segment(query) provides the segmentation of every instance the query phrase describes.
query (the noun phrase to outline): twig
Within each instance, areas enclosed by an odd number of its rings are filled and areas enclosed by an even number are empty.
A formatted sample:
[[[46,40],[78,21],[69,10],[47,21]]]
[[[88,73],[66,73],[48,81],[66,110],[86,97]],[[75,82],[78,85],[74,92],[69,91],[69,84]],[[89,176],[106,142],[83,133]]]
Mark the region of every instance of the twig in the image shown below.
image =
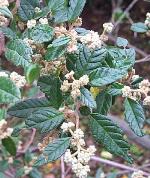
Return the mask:
[[[124,13],[123,13],[115,24],[115,26],[114,24],[115,28],[118,26],[124,17],[132,8],[138,1],[139,0],[133,0],[125,10]]]
[[[64,157],[62,155],[61,160],[61,178],[65,178],[65,170]]]
[[[91,159],[92,160],[106,164],[120,169],[124,169],[129,171],[132,172],[139,171],[139,169],[138,169],[124,165],[124,164],[117,163],[113,161],[108,160],[100,158],[100,157],[93,156]],[[150,174],[146,172],[143,171],[143,174],[146,176],[150,176]]]
[[[34,127],[32,130],[32,134],[30,138],[29,142],[27,142],[27,144],[24,149],[25,150],[19,151],[18,150],[18,155],[17,156],[19,156],[21,154],[25,153],[29,148],[33,142],[36,132],[36,129]]]
[[[150,62],[150,55],[146,56],[146,57],[139,60],[136,60],[135,64],[136,63],[141,63],[146,62]]]

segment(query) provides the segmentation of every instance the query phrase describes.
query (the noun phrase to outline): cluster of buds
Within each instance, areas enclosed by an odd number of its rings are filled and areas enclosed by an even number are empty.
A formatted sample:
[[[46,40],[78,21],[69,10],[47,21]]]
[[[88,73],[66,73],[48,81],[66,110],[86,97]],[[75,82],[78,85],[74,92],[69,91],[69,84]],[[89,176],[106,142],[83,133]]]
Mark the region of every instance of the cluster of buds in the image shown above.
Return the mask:
[[[69,92],[67,91],[71,90],[71,95],[74,100],[78,97],[80,96],[81,92],[80,93],[80,88],[88,84],[89,80],[89,77],[87,75],[83,75],[79,80],[74,79],[73,74],[74,76],[74,72],[72,70],[71,72],[65,75],[65,76],[67,80],[64,80],[63,84],[61,86],[61,90],[64,92]]]
[[[93,156],[96,150],[95,146],[92,145],[85,149],[84,133],[80,128],[76,128],[75,130],[75,124],[71,122],[67,122],[69,123],[63,123],[61,127],[61,128],[63,131],[64,132],[70,132],[71,136],[71,144],[72,150],[68,149],[67,150],[64,156],[64,160],[66,163],[71,165],[73,171],[76,175],[77,177],[82,178],[86,178],[88,173],[90,170],[88,163],[91,157],[92,156]]]
[[[26,82],[25,76],[22,76],[15,72],[12,72],[10,75],[10,79],[15,83],[18,88],[20,88],[25,87],[23,86],[27,83]]]
[[[127,97],[132,99],[136,101],[136,100],[140,100],[142,97],[142,96],[144,97],[143,104],[146,105],[150,105],[150,96],[148,96],[148,94],[150,90],[150,84],[149,80],[146,79],[144,80],[143,81],[139,83],[139,85],[138,89],[132,89],[132,88],[128,86],[124,86],[124,88],[122,90],[122,95],[123,97]],[[134,79],[138,77],[139,76],[133,76]]]
[[[1,12],[0,15],[0,26],[4,26],[7,25],[8,21],[8,20]],[[9,4],[8,0],[0,0],[0,8],[3,8],[9,6]]]
[[[4,139],[5,138],[10,137],[13,131],[13,128],[11,128],[7,127],[7,121],[3,119],[3,120],[0,121],[0,140]]]
[[[65,36],[70,37],[70,42],[68,43],[67,50],[69,53],[73,53],[73,52],[77,51],[78,47],[77,46],[77,40],[78,36],[77,32],[73,29],[67,30],[65,27],[61,26],[59,27],[55,27],[55,36],[58,38],[63,37]]]
[[[15,83],[18,88],[22,88],[26,83],[26,81],[25,77],[18,74],[19,73],[13,72],[11,73],[10,76],[5,72],[3,71],[0,72],[0,77],[10,77],[11,80]]]
[[[150,28],[150,13],[149,11],[146,15],[145,25],[149,28]]]
[[[27,24],[27,28],[30,29],[34,28],[36,25],[36,20],[34,19],[30,19],[32,20],[28,20]]]
[[[102,44],[102,40],[101,40],[99,35],[98,32],[95,32],[91,30],[89,33],[83,36],[79,36],[79,40],[89,48],[93,49],[97,48],[101,48]]]
[[[131,178],[145,178],[144,175],[143,171],[139,170],[140,171],[133,172],[133,175],[132,173]]]
[[[48,19],[46,18],[40,18],[39,20],[40,24],[44,24],[42,25],[48,24]]]

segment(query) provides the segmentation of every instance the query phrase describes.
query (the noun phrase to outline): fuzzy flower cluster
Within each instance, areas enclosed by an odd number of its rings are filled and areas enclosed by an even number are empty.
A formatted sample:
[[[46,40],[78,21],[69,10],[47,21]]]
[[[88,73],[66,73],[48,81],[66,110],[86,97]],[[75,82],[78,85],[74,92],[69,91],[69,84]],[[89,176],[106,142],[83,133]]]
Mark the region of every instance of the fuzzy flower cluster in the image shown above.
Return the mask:
[[[91,157],[92,156],[93,156],[96,150],[95,146],[92,145],[85,149],[84,132],[79,128],[80,129],[75,129],[75,125],[74,123],[70,122],[66,123],[63,123],[61,127],[61,128],[63,131],[64,132],[70,132],[72,136],[71,141],[71,146],[73,150],[72,152],[70,149],[67,149],[67,150],[64,156],[64,160],[66,163],[71,165],[72,167],[73,172],[75,173],[77,177],[82,178],[86,178],[90,169],[88,163]],[[73,131],[74,128],[75,130]]]
[[[24,166],[24,174],[27,175],[34,169],[30,166]]]
[[[0,140],[1,140],[10,136],[11,136],[12,132],[13,132],[13,128],[11,128],[7,127],[7,121],[3,119],[3,120],[0,121]]]
[[[150,96],[148,96],[148,94],[150,90],[150,84],[149,80],[146,79],[144,80],[143,81],[139,83],[139,88],[137,89],[133,89],[129,86],[124,86],[124,88],[122,90],[122,95],[123,97],[127,97],[132,99],[136,101],[137,100],[141,99],[143,95],[144,98],[143,103],[145,105],[150,105]]]
[[[92,49],[99,48],[101,48],[102,44],[102,42],[98,33],[99,32],[95,32],[91,30],[89,33],[83,36],[79,36],[79,40],[88,47]]]
[[[36,20],[34,19],[30,19],[32,20],[28,20],[27,24],[27,28],[30,29],[34,28],[36,25]]]
[[[0,0],[0,7],[5,7],[9,6],[9,4],[8,0]]]
[[[22,76],[15,72],[12,72],[10,75],[10,79],[15,83],[18,88],[22,88],[26,83],[26,80],[24,76]]]
[[[149,28],[150,28],[150,13],[149,11],[146,15],[145,25]]]
[[[105,32],[110,33],[111,33],[114,27],[115,26],[111,23],[104,23],[103,26]]]
[[[140,170],[135,172],[131,175],[131,178],[145,178],[143,173],[144,172]]]
[[[18,74],[19,73],[13,72],[11,73],[10,76],[5,72],[3,71],[0,72],[0,77],[10,77],[11,80],[15,83],[18,88],[19,88],[23,87],[26,83],[26,81],[25,77]]]
[[[63,37],[66,36],[70,37],[70,42],[68,43],[67,50],[69,53],[73,53],[73,52],[77,51],[78,47],[77,46],[77,41],[78,35],[76,31],[74,29],[68,30],[64,27],[62,26],[58,27],[55,27],[55,34],[57,38]]]
[[[67,91],[71,90],[71,95],[73,99],[75,99],[80,96],[81,92],[80,94],[80,88],[88,84],[89,80],[89,77],[87,75],[83,75],[79,80],[75,80],[73,76],[74,74],[74,73],[72,70],[71,72],[65,75],[65,76],[67,80],[64,80],[63,84],[61,86],[61,90],[64,92],[69,92]]]

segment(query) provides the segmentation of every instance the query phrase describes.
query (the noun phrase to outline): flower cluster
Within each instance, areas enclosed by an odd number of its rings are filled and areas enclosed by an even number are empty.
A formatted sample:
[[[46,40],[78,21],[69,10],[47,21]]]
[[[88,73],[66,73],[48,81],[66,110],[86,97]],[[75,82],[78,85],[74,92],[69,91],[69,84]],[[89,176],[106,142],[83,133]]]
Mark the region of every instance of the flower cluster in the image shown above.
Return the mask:
[[[90,170],[88,163],[91,157],[92,156],[93,156],[96,150],[95,146],[92,145],[90,146],[86,149],[84,148],[85,144],[84,137],[84,133],[80,128],[73,130],[75,128],[75,124],[71,122],[67,122],[69,123],[63,123],[61,127],[61,130],[62,128],[63,132],[67,132],[69,131],[72,136],[71,141],[72,152],[70,149],[67,149],[67,150],[64,156],[64,160],[67,164],[71,164],[73,172],[75,173],[77,177],[82,178],[86,178],[88,173]]]
[[[98,33],[99,32],[95,32],[91,30],[89,33],[83,36],[79,36],[79,40],[88,47],[92,49],[99,48],[101,48],[102,44],[102,42]]]
[[[77,46],[77,40],[78,36],[77,32],[73,29],[67,30],[65,27],[61,26],[59,27],[55,27],[55,34],[57,38],[63,37],[66,36],[70,37],[70,42],[68,44],[67,50],[69,53],[73,53],[73,52],[77,51],[78,47]]]
[[[79,80],[75,80],[73,76],[74,74],[74,73],[72,70],[71,72],[65,75],[65,76],[67,80],[64,80],[63,84],[61,86],[61,90],[64,92],[66,92],[70,90],[71,88],[71,95],[73,99],[75,99],[80,96],[81,92],[80,94],[80,88],[88,84],[89,80],[89,77],[87,75],[83,75]],[[68,82],[69,81],[71,82]]]
[[[143,104],[146,105],[150,105],[150,96],[148,96],[148,94],[150,90],[150,84],[149,80],[145,80],[147,79],[143,80],[143,81],[139,83],[139,85],[138,89],[133,89],[129,86],[124,86],[122,90],[122,95],[123,97],[127,97],[132,99],[134,100],[138,100],[142,98],[142,96],[144,97]]]
[[[22,76],[15,72],[12,72],[10,75],[10,79],[15,83],[18,88],[19,88],[23,87],[26,83],[26,80],[24,76]]]
[[[8,23],[8,19],[1,13],[0,14],[0,26],[4,26]],[[10,5],[9,4],[8,0],[0,0],[0,8],[6,7]]]
[[[6,72],[2,71],[0,73],[0,77],[8,77],[8,74]]]
[[[34,169],[30,166],[24,166],[24,174],[27,175]]]
[[[143,174],[143,171],[140,170],[135,172],[131,175],[131,178],[145,178]]]
[[[8,0],[0,0],[0,7],[5,7],[9,6],[9,4]]]
[[[149,28],[150,28],[150,13],[149,11],[146,15],[145,25]]]
[[[10,136],[11,136],[12,132],[13,132],[13,128],[11,128],[7,127],[7,121],[3,119],[3,120],[0,121],[0,140],[1,140]]]
[[[104,23],[103,26],[105,32],[110,33],[111,33],[114,27],[115,26],[111,23]]]
[[[34,19],[30,19],[32,20],[28,20],[27,24],[27,28],[30,29],[31,29],[36,26],[36,20]]]

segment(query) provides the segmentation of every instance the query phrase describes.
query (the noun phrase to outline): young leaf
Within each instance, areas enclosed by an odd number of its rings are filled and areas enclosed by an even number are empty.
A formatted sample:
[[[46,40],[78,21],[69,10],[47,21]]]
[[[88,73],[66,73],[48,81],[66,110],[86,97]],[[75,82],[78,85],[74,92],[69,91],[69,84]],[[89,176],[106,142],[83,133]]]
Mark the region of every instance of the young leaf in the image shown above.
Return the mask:
[[[30,65],[32,61],[31,59],[32,53],[33,55],[32,48],[27,45],[23,40],[19,39],[16,40],[13,40],[8,43],[6,47],[7,48],[5,54],[6,58],[11,61],[17,66],[22,66],[24,69]]]
[[[0,104],[9,104],[15,102],[16,102],[21,98],[21,94],[20,91],[12,81],[8,78],[4,77],[0,77],[0,85],[1,83],[0,88]]]
[[[141,105],[136,101],[132,100],[128,98],[126,98],[125,101],[124,105],[125,109],[125,114],[124,112],[125,118],[125,119],[128,123],[129,125],[136,135],[141,136],[143,136],[144,135],[142,131],[143,125],[144,125],[145,117],[143,109]]]
[[[131,29],[132,31],[140,33],[144,33],[148,31],[148,27],[143,23],[140,22],[132,24]]]
[[[31,113],[31,114],[25,121],[26,125],[31,128],[35,128],[39,130],[42,133],[47,133],[56,128],[64,121],[64,117],[63,114],[53,108],[42,108],[44,109],[40,109]]]
[[[100,68],[99,68],[95,70],[92,72],[91,73],[89,77],[90,77],[90,82],[91,86],[98,87],[102,86],[107,85],[116,81],[120,79],[127,74],[127,71],[125,70],[116,69],[112,68],[102,67]]]
[[[8,109],[8,114],[15,117],[24,118],[28,117],[31,113],[37,110],[50,107],[50,102],[45,98],[36,98],[34,99],[28,99],[17,103]]]
[[[29,84],[31,84],[36,80],[39,78],[40,74],[40,69],[39,65],[35,64],[34,64],[32,65],[31,65],[27,68],[26,73],[26,79]]]
[[[43,155],[42,153],[36,162],[35,161],[35,166],[40,166],[50,162],[52,162],[56,160],[62,156],[65,152],[69,146],[70,144],[70,138],[68,137],[66,138],[60,138],[54,141],[47,146],[44,150]]]
[[[119,37],[118,36],[117,40],[116,44],[117,42],[117,46],[121,47],[125,47],[124,48],[128,45],[128,41],[126,39]]]
[[[89,90],[85,88],[81,88],[80,91],[81,91],[81,95],[80,98],[81,102],[90,108],[93,108],[91,109],[96,108],[96,103],[92,95]]]
[[[7,138],[2,139],[2,144],[9,153],[13,156],[17,155],[16,154],[16,146],[14,142],[11,137],[7,137]]]
[[[44,94],[45,93],[46,96],[50,102],[52,106],[57,107],[55,108],[59,108],[62,102],[62,93],[60,89],[61,85],[60,80],[59,78],[53,75],[49,75],[51,76],[43,76],[39,78],[38,83],[38,87],[39,85],[41,90]]]
[[[19,15],[23,21],[26,21],[34,18],[35,12],[35,7],[39,7],[39,0],[31,0],[33,1],[29,0],[21,0],[20,2],[19,11]]]
[[[112,105],[112,96],[105,91],[101,91],[103,92],[100,92],[98,96],[96,98],[97,107],[96,112],[104,115],[108,115],[107,114],[109,110]]]
[[[97,142],[101,143],[105,146],[108,151],[118,156],[120,156],[124,158],[126,160],[131,163],[132,161],[132,160],[128,154],[129,146],[127,142],[123,139],[123,134],[122,130],[107,117],[106,116],[95,113],[91,114],[90,122],[90,126],[92,131],[92,133]]]
[[[54,35],[54,29],[48,25],[46,24],[42,25],[44,24],[40,24],[36,26],[31,30],[31,31],[30,35],[33,40],[38,43],[48,42],[48,41],[52,40],[52,39]]]

